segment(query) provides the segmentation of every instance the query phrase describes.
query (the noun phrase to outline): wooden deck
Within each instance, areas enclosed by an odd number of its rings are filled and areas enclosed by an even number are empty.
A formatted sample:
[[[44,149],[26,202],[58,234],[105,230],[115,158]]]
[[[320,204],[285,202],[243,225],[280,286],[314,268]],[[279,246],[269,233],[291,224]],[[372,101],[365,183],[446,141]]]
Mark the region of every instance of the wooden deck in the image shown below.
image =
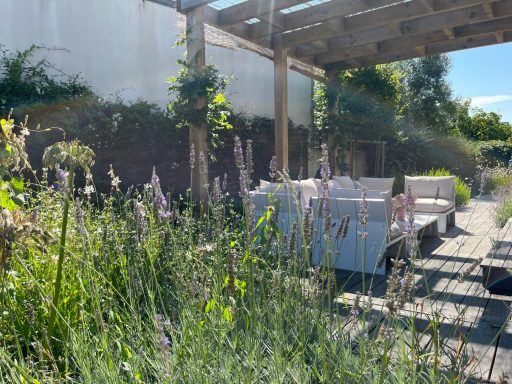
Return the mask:
[[[449,351],[460,350],[462,342],[471,362],[466,371],[471,371],[478,382],[497,382],[504,373],[512,380],[512,323],[510,319],[512,296],[491,295],[482,285],[482,276],[479,257],[485,257],[493,246],[493,240],[512,240],[512,229],[506,226],[504,230],[496,227],[492,220],[492,213],[496,205],[489,197],[483,197],[478,200],[472,200],[469,206],[456,212],[456,226],[448,228],[448,232],[437,238],[423,238],[420,249],[421,255],[415,264],[416,300],[403,310],[405,316],[414,315],[418,320],[416,326],[421,327],[422,320],[426,328],[426,319],[431,319],[434,314],[439,314],[441,321],[440,333],[444,337],[442,346],[449,355]],[[356,293],[362,291],[361,273],[338,271],[337,280],[343,288],[344,303],[354,298]],[[374,276],[366,275],[366,290],[372,290],[374,307],[384,306],[387,283],[387,276]],[[459,277],[473,262],[477,266],[460,282]],[[426,345],[432,343],[426,331],[420,342]],[[391,269],[388,264],[388,274]]]

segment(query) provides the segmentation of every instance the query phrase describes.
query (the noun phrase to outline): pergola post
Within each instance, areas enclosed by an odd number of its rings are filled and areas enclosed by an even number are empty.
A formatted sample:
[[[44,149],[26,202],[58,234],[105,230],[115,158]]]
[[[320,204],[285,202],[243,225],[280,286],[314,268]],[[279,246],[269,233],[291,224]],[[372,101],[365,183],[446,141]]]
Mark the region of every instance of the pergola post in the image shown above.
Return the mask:
[[[199,123],[190,124],[189,133],[189,139],[190,147],[194,144],[195,152],[195,165],[191,173],[191,177],[192,199],[197,202],[207,202],[208,198],[208,192],[205,186],[208,182],[208,156],[207,129],[206,120]],[[186,13],[187,35],[186,41],[187,47],[187,61],[191,74],[199,74],[204,71],[205,63],[205,33],[202,7],[198,7],[192,9]],[[199,111],[207,107],[207,101],[206,96],[202,96],[190,101],[195,109]],[[200,167],[199,160],[201,152],[204,157],[204,164]]]
[[[328,123],[329,125],[327,141],[329,153],[329,160],[331,171],[333,175],[338,175],[340,172],[337,159],[338,149],[337,137],[339,134],[338,130],[341,128],[338,126],[339,116],[339,109],[338,92],[337,71],[333,69],[330,69],[326,71],[327,82],[328,116]]]
[[[288,169],[288,105],[287,56],[287,49],[283,47],[282,34],[276,34],[273,39],[274,43],[274,99],[275,121],[275,153],[277,160],[277,170]]]

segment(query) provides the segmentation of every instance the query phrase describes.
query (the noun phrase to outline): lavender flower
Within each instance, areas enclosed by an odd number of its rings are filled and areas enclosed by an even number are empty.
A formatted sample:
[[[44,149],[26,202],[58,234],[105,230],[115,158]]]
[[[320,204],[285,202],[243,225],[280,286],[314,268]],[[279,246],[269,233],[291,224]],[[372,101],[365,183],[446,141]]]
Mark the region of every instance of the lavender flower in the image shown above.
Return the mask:
[[[193,170],[195,166],[195,147],[194,143],[191,143],[190,145],[189,162],[190,168]]]
[[[273,155],[269,165],[269,175],[272,181],[273,180],[274,180],[276,175],[277,169],[277,159],[275,155]]]
[[[235,135],[234,142],[234,151],[235,163],[237,167],[241,170],[245,168],[244,166],[244,162],[242,144],[239,137]]]
[[[312,205],[311,198],[309,203],[304,209],[304,221],[303,223],[304,227],[303,232],[304,230],[304,243],[306,247],[306,254],[308,254],[308,250],[311,245],[312,235],[313,225],[313,221],[311,203]]]
[[[329,163],[328,150],[326,144],[322,144],[321,174],[322,178],[321,202],[322,206],[322,215],[324,222],[324,234],[329,240],[331,233],[331,226],[330,201],[329,180],[331,173]]]
[[[239,180],[240,186],[240,190],[239,195],[244,199],[249,196],[249,182],[247,174],[247,170],[241,168],[240,173]]]
[[[168,357],[168,350],[170,343],[169,338],[165,334],[165,326],[171,323],[167,321],[164,321],[163,315],[157,313],[156,318],[156,323],[157,343],[158,349],[163,357]]]
[[[350,217],[349,215],[346,215],[342,217],[339,224],[338,229],[335,236],[336,239],[343,238],[343,239],[346,238],[348,232],[348,228]]]
[[[222,185],[222,191],[226,191],[227,187],[228,180],[227,173],[224,173],[224,177]]]
[[[153,167],[153,171],[151,179],[151,184],[153,191],[153,203],[154,211],[158,220],[167,220],[170,216],[170,212],[167,206],[167,201],[161,189],[160,180],[156,173],[156,169],[157,168]]]
[[[254,172],[253,152],[252,151],[252,140],[247,140],[246,147],[246,167],[248,175],[249,181],[252,182],[252,176]]]
[[[77,197],[75,200],[75,228],[77,232],[81,235],[83,235],[87,234],[87,231],[85,227],[84,218],[84,212],[82,208],[80,200]]]
[[[418,249],[417,230],[414,222],[414,216],[415,206],[412,194],[411,186],[409,184],[408,186],[405,203],[406,207],[407,215],[407,224],[406,228],[407,236],[407,244],[409,256],[413,259],[415,257]]]
[[[146,212],[143,205],[142,201],[136,201],[134,207],[134,215],[136,220],[137,226],[137,237],[139,242],[144,243],[146,239],[148,231],[148,225],[146,217]]]
[[[201,174],[206,176],[207,174],[207,163],[203,151],[200,151],[199,154],[199,169]]]
[[[359,222],[361,226],[366,227],[368,223],[368,211],[367,192],[367,188],[363,186],[361,197],[359,213]]]
[[[220,204],[222,199],[222,192],[220,184],[220,177],[215,177],[213,182],[212,197],[212,202],[215,204]]]
[[[58,168],[56,171],[57,186],[57,190],[63,195],[67,195],[70,192],[68,184],[69,172],[62,170],[64,169]]]

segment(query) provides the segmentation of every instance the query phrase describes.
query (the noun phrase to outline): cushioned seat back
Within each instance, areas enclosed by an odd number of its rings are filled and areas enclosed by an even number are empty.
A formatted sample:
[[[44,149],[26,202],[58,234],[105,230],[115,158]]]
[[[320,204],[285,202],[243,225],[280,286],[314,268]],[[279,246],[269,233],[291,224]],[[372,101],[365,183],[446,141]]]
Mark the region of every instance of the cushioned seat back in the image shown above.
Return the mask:
[[[387,191],[392,190],[395,178],[394,177],[390,178],[379,178],[363,177],[359,177],[358,183],[365,187],[369,190],[375,190],[383,192]]]
[[[455,189],[455,176],[416,176],[414,177],[405,175],[405,193],[407,193],[408,186],[411,186],[412,195],[421,198],[436,198],[438,187],[439,189],[439,193],[438,197],[447,200],[454,201]]]
[[[377,190],[368,190],[366,197],[368,199],[382,199],[385,201],[386,215],[388,225],[392,224],[391,223],[392,217],[392,201],[391,190],[386,192],[382,192]],[[338,189],[332,189],[330,193],[330,197],[333,198],[358,199],[361,199],[362,195],[362,190],[356,189],[336,188]]]

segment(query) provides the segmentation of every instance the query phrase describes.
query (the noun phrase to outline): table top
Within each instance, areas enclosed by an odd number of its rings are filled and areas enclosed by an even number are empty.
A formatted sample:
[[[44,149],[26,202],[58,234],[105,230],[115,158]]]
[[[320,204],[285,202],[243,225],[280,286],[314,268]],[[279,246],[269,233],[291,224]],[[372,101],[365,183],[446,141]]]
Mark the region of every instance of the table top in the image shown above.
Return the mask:
[[[415,214],[414,217],[414,223],[416,227],[417,230],[421,229],[433,223],[438,220],[438,216],[431,214]],[[407,225],[407,221],[400,221],[401,224],[402,222],[404,226]]]

